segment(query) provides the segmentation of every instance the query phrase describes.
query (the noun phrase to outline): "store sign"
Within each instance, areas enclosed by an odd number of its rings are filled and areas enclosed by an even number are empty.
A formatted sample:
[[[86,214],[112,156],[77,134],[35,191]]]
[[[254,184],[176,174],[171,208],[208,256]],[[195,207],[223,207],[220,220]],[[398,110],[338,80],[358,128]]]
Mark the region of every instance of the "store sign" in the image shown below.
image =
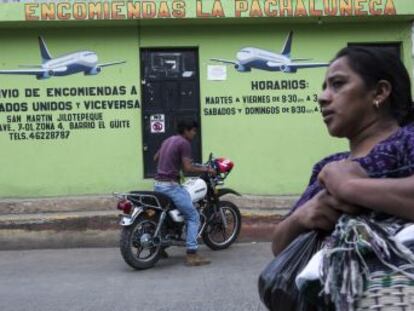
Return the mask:
[[[0,65],[0,78],[3,83],[0,87],[0,140],[5,139],[10,141],[63,140],[71,139],[82,133],[92,133],[117,130],[128,130],[134,122],[133,116],[123,112],[140,109],[137,86],[128,84],[113,83],[114,75],[121,75],[124,70],[128,70],[126,59],[109,59],[101,60],[98,52],[89,50],[88,46],[75,52],[68,51],[60,56],[54,54],[55,50],[49,50],[44,37],[38,36],[39,46],[32,44],[33,40],[28,45],[25,56],[18,55],[18,65]],[[37,64],[29,65],[22,65],[27,57],[31,57],[30,53],[40,54],[41,58]],[[6,59],[13,63],[13,54],[4,55],[2,60]],[[106,83],[93,83],[97,78],[105,79]],[[14,81],[14,85],[5,86],[6,81]]]
[[[227,91],[225,96],[207,95],[204,99],[204,107],[203,112],[204,116],[215,117],[246,116],[254,118],[261,116],[295,117],[301,118],[305,116],[319,115],[318,98],[318,87],[314,85],[312,80],[304,77],[303,73],[307,71],[324,70],[330,65],[326,59],[314,59],[306,53],[302,52],[300,56],[292,55],[292,51],[297,51],[293,44],[294,31],[290,31],[284,41],[280,42],[281,48],[273,52],[258,46],[253,46],[244,43],[239,50],[233,52],[236,57],[230,58],[219,54],[209,59],[211,62],[231,65],[232,71],[237,75],[231,75],[232,79],[238,79],[238,87],[236,92]],[[231,83],[230,78],[220,83]],[[268,80],[270,76],[273,80]],[[226,89],[231,90],[231,86]]]
[[[27,88],[21,87],[10,89],[0,88],[0,140],[5,138],[11,141],[50,140],[66,140],[81,132],[91,132],[124,129],[129,129],[133,122],[130,116],[123,119],[114,117],[114,113],[139,109],[140,105],[139,101],[130,99],[126,96],[137,93],[135,86],[117,85],[119,86],[85,87],[61,87]],[[84,98],[81,100],[74,100],[74,98]]]
[[[145,1],[67,1],[35,3],[24,3],[24,16],[26,21],[106,20],[162,19],[197,18],[271,17],[304,17],[337,16],[370,16],[397,15],[398,0],[386,0],[382,1],[374,0],[289,0],[285,1],[271,0],[237,0],[233,1],[223,0],[207,0],[188,1],[182,0],[164,1],[149,0]]]

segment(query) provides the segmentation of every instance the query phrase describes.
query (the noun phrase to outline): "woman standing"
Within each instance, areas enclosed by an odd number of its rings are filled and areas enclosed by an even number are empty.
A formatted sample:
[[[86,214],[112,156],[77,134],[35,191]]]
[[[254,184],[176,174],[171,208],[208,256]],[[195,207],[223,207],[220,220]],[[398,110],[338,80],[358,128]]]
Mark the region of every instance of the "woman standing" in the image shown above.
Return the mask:
[[[385,236],[394,234],[406,224],[414,221],[414,209],[408,212],[404,207],[397,205],[393,206],[375,205],[363,207],[370,209],[369,213],[356,202],[347,201],[331,192],[323,171],[328,164],[338,161],[356,161],[372,177],[388,177],[399,178],[414,175],[414,131],[407,127],[402,127],[412,118],[413,108],[410,79],[406,69],[399,59],[379,49],[356,47],[348,47],[339,52],[329,66],[323,85],[323,91],[319,99],[323,119],[330,134],[335,137],[345,138],[349,141],[350,151],[329,156],[319,162],[314,166],[309,184],[307,188],[288,216],[275,228],[272,246],[274,254],[278,255],[297,237],[304,232],[315,229],[331,232],[340,219],[342,228],[334,230],[333,239],[330,246],[341,255],[338,241],[350,234],[349,220],[354,218],[358,220],[358,226],[366,226],[370,228],[371,223],[384,220]],[[346,300],[354,301],[355,293],[351,295],[329,292],[338,309],[346,310],[350,304]],[[330,256],[327,261],[333,266],[335,259]],[[345,253],[344,258],[352,257],[354,253]],[[334,282],[340,278],[337,269]],[[345,274],[339,281],[344,286]],[[362,213],[367,216],[341,216],[344,215],[358,215]],[[352,286],[352,282],[348,282],[348,291]],[[325,270],[331,272],[328,266]],[[336,291],[335,286],[331,290]]]

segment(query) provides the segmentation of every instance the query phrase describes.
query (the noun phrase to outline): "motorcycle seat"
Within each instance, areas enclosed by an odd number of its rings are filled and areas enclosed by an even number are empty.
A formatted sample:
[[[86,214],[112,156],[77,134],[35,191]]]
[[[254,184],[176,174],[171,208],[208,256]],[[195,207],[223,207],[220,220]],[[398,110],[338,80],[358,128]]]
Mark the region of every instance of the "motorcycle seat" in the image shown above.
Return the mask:
[[[162,209],[167,209],[165,208],[174,209],[175,205],[171,198],[163,193],[154,191],[130,191],[132,192],[128,192],[133,195],[129,198],[134,201],[136,201],[135,200],[141,203],[149,205],[158,206],[156,199],[157,199],[160,204]]]

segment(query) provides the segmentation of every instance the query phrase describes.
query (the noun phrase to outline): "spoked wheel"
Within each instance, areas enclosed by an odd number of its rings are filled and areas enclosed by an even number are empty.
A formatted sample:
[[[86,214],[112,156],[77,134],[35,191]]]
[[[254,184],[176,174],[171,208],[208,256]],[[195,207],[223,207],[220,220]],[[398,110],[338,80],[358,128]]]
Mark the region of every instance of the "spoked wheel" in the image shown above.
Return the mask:
[[[132,268],[140,270],[150,268],[160,259],[161,248],[159,244],[155,245],[153,242],[153,237],[156,230],[157,224],[154,220],[145,218],[140,215],[136,220],[133,225],[123,228],[121,235],[120,247],[122,256],[126,263],[132,267]]]
[[[207,226],[202,236],[205,243],[208,247],[214,250],[218,250],[228,248],[238,237],[240,231],[241,225],[241,215],[239,210],[237,206],[232,203],[228,201],[220,201],[218,205],[219,205],[219,211],[221,208],[222,213],[219,212],[208,215],[208,220]],[[226,222],[223,225],[223,219]]]

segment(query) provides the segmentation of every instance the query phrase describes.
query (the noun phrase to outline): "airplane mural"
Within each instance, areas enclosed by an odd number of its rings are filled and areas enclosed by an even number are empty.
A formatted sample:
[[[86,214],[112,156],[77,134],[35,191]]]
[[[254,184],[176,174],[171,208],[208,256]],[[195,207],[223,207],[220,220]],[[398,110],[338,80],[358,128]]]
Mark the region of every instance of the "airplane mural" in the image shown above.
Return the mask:
[[[249,72],[253,69],[257,69],[269,71],[280,71],[286,73],[295,73],[298,69],[322,67],[327,67],[330,63],[319,63],[307,62],[313,59],[305,58],[291,58],[291,49],[293,33],[291,30],[286,39],[284,45],[280,54],[265,50],[253,47],[246,47],[237,52],[235,61],[215,58],[209,59],[212,61],[233,65],[236,70],[240,72]]]
[[[40,35],[39,40],[40,51],[42,60],[42,64],[38,65],[21,65],[22,69],[0,70],[0,74],[25,75],[34,75],[37,79],[41,80],[50,78],[54,76],[66,76],[82,72],[86,75],[98,75],[102,70],[102,68],[115,65],[126,63],[126,61],[118,61],[98,64],[98,56],[95,52],[89,51],[82,51],[70,53],[54,58],[52,56],[48,49],[44,39]]]

